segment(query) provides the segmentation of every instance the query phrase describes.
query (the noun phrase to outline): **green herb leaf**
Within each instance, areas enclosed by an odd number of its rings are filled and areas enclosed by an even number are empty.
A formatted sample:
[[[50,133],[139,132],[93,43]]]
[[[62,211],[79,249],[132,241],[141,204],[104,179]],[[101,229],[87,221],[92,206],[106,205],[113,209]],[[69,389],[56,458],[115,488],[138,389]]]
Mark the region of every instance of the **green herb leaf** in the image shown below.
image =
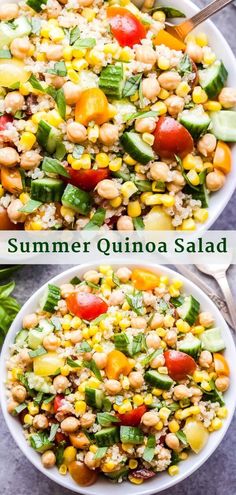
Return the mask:
[[[97,420],[100,425],[104,427],[108,427],[109,426],[113,423],[118,423],[120,422],[118,418],[115,416],[106,412],[100,412],[102,413],[97,413]]]
[[[184,13],[179,10],[175,9],[176,8],[161,6],[157,6],[159,7],[154,8],[149,11],[149,13],[153,14],[154,12],[161,11],[165,13],[166,17],[166,18],[170,19],[171,18],[182,18],[186,17]]]
[[[10,50],[6,49],[1,49],[0,52],[0,59],[10,59],[12,58]]]
[[[42,355],[46,354],[47,352],[44,347],[39,347],[39,348],[35,350],[29,351],[29,356],[32,358]]]
[[[37,210],[42,204],[42,202],[31,199],[19,210],[19,211],[27,213],[31,213]]]
[[[90,345],[85,341],[83,342],[82,342],[78,349],[81,352],[90,352],[92,349]]]
[[[136,186],[139,190],[139,191],[144,192],[148,192],[152,190],[152,183],[150,181],[146,180],[137,180],[135,177],[134,180],[133,180]]]
[[[120,280],[117,275],[113,272],[112,275],[112,280],[117,287],[121,286],[120,285]]]
[[[156,440],[154,435],[150,435],[147,440],[147,444],[146,446],[142,458],[147,462],[151,462],[153,459],[155,454]]]
[[[142,74],[138,74],[134,76],[132,76],[127,80],[126,81],[123,90],[123,98],[131,96],[135,94],[139,87],[139,85],[142,79]]]
[[[74,360],[68,357],[67,359],[67,363],[70,367],[75,368],[81,367],[82,365],[82,363],[80,361]]]
[[[139,217],[137,217],[132,219],[133,221],[134,229],[137,230],[144,230],[145,226],[142,218],[141,216]]]
[[[10,88],[10,89],[15,90],[19,89],[20,85],[20,82],[17,81],[17,82],[11,85]]]
[[[25,118],[26,115],[25,112],[18,110],[20,111],[17,111],[14,115],[14,119],[20,120],[24,118]]]
[[[82,39],[77,39],[76,43],[73,46],[76,50],[77,46],[79,48],[93,48],[96,44],[96,39],[94,38],[84,38]]]
[[[170,303],[173,304],[174,307],[178,307],[182,305],[184,302],[184,297],[182,296],[177,296],[179,297],[174,297],[176,298],[172,297],[170,299]]]
[[[61,89],[57,90],[56,101],[58,109],[58,111],[61,117],[65,120],[66,114],[66,103],[65,96],[63,88],[59,88]]]
[[[84,151],[84,146],[80,145],[75,145],[74,149],[72,154],[73,158],[78,159],[80,158]]]
[[[176,435],[177,437],[184,446],[188,446],[188,443],[187,438],[184,432],[180,430],[176,432]]]
[[[65,449],[66,443],[67,442],[63,441],[59,443],[56,449],[56,466],[59,467],[61,466],[63,462],[63,458]]]
[[[59,424],[57,423],[55,423],[51,425],[50,433],[48,439],[50,442],[54,440],[58,429],[59,428]]]
[[[95,362],[92,358],[90,361],[83,361],[83,366],[91,370],[95,376],[98,380],[102,381],[102,377],[100,371]]]
[[[80,37],[80,30],[78,26],[75,26],[75,27],[71,29],[70,34],[70,45],[74,45],[74,44]]]
[[[98,316],[98,317],[93,320],[92,320],[91,324],[92,322],[92,325],[96,325],[102,321],[102,320],[106,319],[107,315],[108,314],[104,313]]]
[[[97,459],[102,459],[105,455],[108,449],[108,447],[99,447],[96,452],[94,456],[95,461]]]
[[[162,349],[158,349],[154,351],[146,356],[141,362],[142,366],[146,366],[157,356],[163,353],[163,350]]]
[[[91,219],[85,226],[82,230],[97,230],[103,225],[105,218],[106,213],[106,209],[101,207],[102,208],[98,208]]]
[[[152,117],[156,117],[158,116],[158,112],[156,111],[141,111],[131,114],[127,115],[124,120],[125,122],[138,119],[141,118]]]
[[[62,143],[61,141],[57,143],[56,150],[54,156],[57,160],[62,161],[67,153],[66,148],[63,142]]]
[[[47,157],[45,157],[42,164],[42,170],[46,172],[55,174],[60,175],[65,177],[69,177],[69,173],[67,172],[66,168],[62,166],[59,160],[53,158]]]
[[[51,395],[46,398],[44,398],[43,402],[46,404],[50,403],[53,399],[54,401],[55,395]]]
[[[133,337],[132,351],[132,355],[134,355],[140,352],[142,352],[146,351],[147,347],[146,346],[146,342],[145,335],[142,333],[138,334]]]
[[[73,285],[77,285],[81,283],[81,280],[76,276],[70,280],[70,283]]]
[[[29,79],[28,81],[34,89],[38,90],[44,93],[45,91],[45,89],[34,75],[32,74]]]
[[[17,406],[16,407],[14,410],[14,413],[18,414],[22,412],[23,410],[27,408],[27,404],[26,403],[22,403]]]
[[[140,291],[136,291],[132,294],[126,294],[126,296],[125,296],[128,303],[132,310],[138,315],[142,315],[143,313],[143,293]]]
[[[180,61],[178,66],[177,69],[181,76],[183,76],[189,74],[193,72],[192,62],[188,54],[186,52]]]
[[[60,62],[55,62],[54,67],[51,69],[47,69],[47,73],[60,76],[63,77],[67,75],[67,69],[64,61],[58,61]]]
[[[47,1],[49,0],[27,0],[26,3],[29,7],[31,7],[34,11],[39,13],[42,9],[42,6],[47,4]]]

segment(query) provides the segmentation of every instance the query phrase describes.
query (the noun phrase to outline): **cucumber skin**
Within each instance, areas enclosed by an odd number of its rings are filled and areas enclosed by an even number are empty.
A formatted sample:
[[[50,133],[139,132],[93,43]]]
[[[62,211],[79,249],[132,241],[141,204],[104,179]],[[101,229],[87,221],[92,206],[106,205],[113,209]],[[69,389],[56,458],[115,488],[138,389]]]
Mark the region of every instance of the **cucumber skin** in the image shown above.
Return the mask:
[[[114,445],[114,444],[119,442],[119,428],[117,427],[109,427],[103,429],[96,433],[95,434],[95,439],[98,446],[101,447]]]
[[[147,371],[144,376],[145,380],[152,385],[153,385],[163,390],[169,390],[173,384],[175,382],[167,375],[162,375],[156,371],[155,370],[153,371]]]
[[[145,147],[150,148],[150,154],[149,156],[136,148],[137,147],[133,145],[132,140],[132,134],[134,135],[133,137],[138,136],[138,139],[142,140],[142,138],[138,135],[132,132],[128,133],[129,132],[125,132],[121,137],[120,139],[122,146],[123,144],[124,149],[132,158],[140,163],[145,165],[146,164],[150,161],[154,159],[154,154],[152,150],[151,146],[150,146],[143,142],[145,146]],[[130,139],[131,137],[131,141],[130,143]]]
[[[121,99],[124,85],[123,68],[122,66],[117,66],[109,65],[103,69],[100,75],[99,82],[99,88],[102,89],[105,94],[113,98]]]
[[[185,298],[185,300],[183,304],[178,308],[178,312],[181,318],[189,324],[190,326],[194,324],[197,318],[199,312],[200,306],[199,302],[192,296],[187,296],[189,297]],[[181,314],[181,308],[185,305],[186,305],[186,299],[190,302],[189,303],[190,307],[186,314],[184,315]]]
[[[82,214],[83,215],[87,215],[89,212],[91,208],[91,197],[89,193],[69,184],[68,184],[65,189],[61,199],[63,206],[69,207],[78,213]]]
[[[122,443],[129,443],[133,445],[138,445],[143,443],[144,437],[143,433],[138,427],[122,426],[120,428],[120,439]]]
[[[218,140],[226,141],[227,142],[236,142],[236,112],[234,111],[226,110],[222,110],[218,112],[211,112],[210,116],[212,121],[212,126],[213,126],[211,131],[215,136]],[[228,116],[232,114],[233,118],[234,116],[235,123],[231,129],[229,129],[230,135],[228,134],[227,129],[225,131],[223,121],[221,124],[220,118],[221,116],[225,116],[230,117]],[[216,121],[219,119],[219,122]]]
[[[103,394],[101,391],[87,387],[85,390],[86,403],[92,407],[96,409],[102,409],[103,405]]]
[[[43,305],[42,310],[46,312],[53,313],[55,309],[55,307],[60,299],[60,296],[61,292],[59,288],[58,287],[51,284],[48,284],[46,299]]]
[[[208,122],[203,123],[205,124],[200,124],[198,127],[191,123],[191,114],[189,111],[189,115],[185,114],[180,115],[179,121],[189,132],[192,135],[193,139],[197,139],[202,135],[206,133],[211,121],[210,117],[208,118]],[[190,118],[190,120],[188,120],[188,115]],[[184,117],[187,116],[187,119]],[[205,116],[204,119],[205,120],[206,120]]]
[[[192,349],[191,347],[191,339],[189,343],[186,341],[185,343],[184,340],[181,342],[178,348],[178,350],[187,354],[195,358],[197,357],[201,349],[201,341],[198,339],[196,338],[192,340],[195,341],[195,348],[193,343]]]
[[[201,71],[199,71],[199,76],[200,84],[207,94],[209,98],[213,98],[217,96],[220,92],[224,85],[228,76],[228,72],[224,65],[222,61],[221,60],[219,67],[218,73],[215,77],[213,81],[204,86],[204,71],[212,70],[210,66],[208,69],[204,69]],[[203,79],[202,76],[202,72],[203,74]]]
[[[64,187],[64,182],[58,179],[36,179],[31,182],[31,199],[39,201],[43,203],[60,202],[63,193]],[[50,184],[56,186],[56,189],[53,190],[50,186]]]
[[[208,330],[205,330],[201,336],[202,345],[204,349],[209,351],[212,352],[218,352],[224,350],[226,346],[221,335],[220,329],[216,327]],[[214,338],[214,334],[218,334],[215,337],[215,341],[216,342],[212,341]],[[216,345],[217,340],[218,338],[218,345]],[[209,336],[210,334],[210,338],[209,340]]]

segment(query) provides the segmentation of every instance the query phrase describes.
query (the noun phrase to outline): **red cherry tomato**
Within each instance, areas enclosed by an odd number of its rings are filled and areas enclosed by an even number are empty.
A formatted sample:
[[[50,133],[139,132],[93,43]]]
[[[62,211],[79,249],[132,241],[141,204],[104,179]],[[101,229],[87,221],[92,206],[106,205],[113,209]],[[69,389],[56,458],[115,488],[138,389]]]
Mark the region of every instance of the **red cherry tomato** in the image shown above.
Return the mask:
[[[111,29],[113,35],[121,46],[127,46],[132,47],[136,44],[139,44],[142,39],[146,37],[146,31],[144,26],[131,12],[124,8],[120,7],[109,7],[107,10],[107,14]]]
[[[11,115],[5,114],[0,117],[0,131],[4,131],[6,128],[6,124],[13,121],[13,117]]]
[[[119,419],[121,423],[121,425],[128,426],[138,426],[140,423],[142,417],[147,410],[147,407],[144,405],[142,405],[134,409],[129,412],[122,414],[118,414]]]
[[[67,297],[67,305],[70,312],[83,319],[90,321],[96,318],[100,315],[107,312],[108,306],[105,301],[104,301],[99,297],[93,294],[87,293],[76,293],[76,292]]]
[[[194,144],[192,137],[186,128],[172,117],[168,117],[162,116],[158,121],[154,134],[155,138],[154,142],[153,147],[156,153],[162,158],[172,158],[176,155],[183,157],[192,152]]]
[[[55,413],[56,413],[61,406],[62,406],[62,402],[64,398],[64,395],[56,395],[56,397],[54,399],[53,405]]]
[[[196,363],[192,357],[185,353],[180,351],[173,350],[169,350],[164,352],[165,362],[170,376],[173,380],[178,381],[182,380],[187,378],[187,375],[192,375],[197,367]]]
[[[68,437],[67,437],[61,432],[56,432],[55,439],[56,443],[67,442],[68,442]]]
[[[70,178],[66,180],[75,186],[76,186],[82,189],[82,190],[89,191],[93,190],[99,182],[109,177],[109,170],[107,169],[87,170],[75,170],[71,168],[67,169],[70,175]]]

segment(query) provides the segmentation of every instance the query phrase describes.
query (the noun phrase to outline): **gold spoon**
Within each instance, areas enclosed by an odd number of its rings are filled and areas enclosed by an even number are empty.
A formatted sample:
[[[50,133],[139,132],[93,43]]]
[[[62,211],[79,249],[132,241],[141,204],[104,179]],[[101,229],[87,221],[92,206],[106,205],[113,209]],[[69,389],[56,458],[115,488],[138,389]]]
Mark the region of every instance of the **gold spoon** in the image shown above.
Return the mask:
[[[196,27],[200,24],[232,2],[234,0],[215,0],[203,9],[193,16],[177,25],[173,25],[169,23],[165,23],[165,30],[175,37],[182,41],[184,41],[187,35]],[[153,9],[153,5],[156,3],[152,0],[133,0],[134,4],[139,8],[144,8],[148,13],[148,10]]]

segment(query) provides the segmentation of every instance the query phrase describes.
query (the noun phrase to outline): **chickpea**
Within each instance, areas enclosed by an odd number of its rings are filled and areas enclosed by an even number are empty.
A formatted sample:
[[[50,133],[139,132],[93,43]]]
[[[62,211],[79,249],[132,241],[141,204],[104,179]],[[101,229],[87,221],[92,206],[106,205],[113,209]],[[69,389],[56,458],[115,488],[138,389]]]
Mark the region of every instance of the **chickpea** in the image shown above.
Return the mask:
[[[44,337],[43,342],[43,344],[44,348],[48,351],[55,351],[59,346],[61,341],[60,340],[56,335],[52,334],[49,335]]]
[[[125,267],[121,267],[116,271],[116,275],[122,283],[125,283],[129,281],[131,277],[132,273],[132,272],[129,268]]]
[[[63,55],[63,47],[60,45],[56,45],[50,45],[48,46],[45,54],[48,61],[60,61]]]
[[[45,8],[47,8],[47,14],[49,19],[56,18],[60,15],[62,8],[59,2],[56,1],[58,0],[50,0],[50,7],[49,5]]]
[[[179,72],[171,71],[165,71],[167,72],[163,72],[158,78],[158,81],[161,87],[169,91],[172,91],[176,89],[178,85],[181,81],[181,76],[177,73]]]
[[[206,179],[206,185],[209,191],[213,191],[213,192],[217,191],[223,187],[225,183],[225,175],[220,171],[215,169],[214,171],[207,174]]]
[[[108,394],[112,395],[116,395],[121,392],[122,388],[120,382],[118,380],[110,379],[111,380],[107,380],[105,384],[105,388]]]
[[[174,387],[174,396],[176,400],[181,400],[189,397],[191,393],[189,389],[184,385],[178,385]]]
[[[146,307],[150,306],[154,306],[156,302],[156,299],[154,295],[150,292],[144,292],[143,295],[143,300],[144,304]]]
[[[5,147],[0,149],[0,165],[9,168],[13,167],[19,163],[20,159],[19,155],[15,149],[11,147]]]
[[[181,187],[185,185],[185,180],[183,176],[180,171],[176,170],[174,171],[173,172],[173,181],[176,185],[181,186]]]
[[[146,338],[146,343],[148,348],[158,349],[159,348],[161,343],[161,339],[160,338],[156,332],[149,332]]]
[[[87,130],[85,126],[79,123],[75,122],[70,122],[72,123],[67,124],[67,136],[68,140],[74,143],[81,143],[85,141],[87,137]]]
[[[99,283],[100,279],[100,274],[95,270],[90,270],[86,272],[83,277],[85,281],[90,282],[97,284]]]
[[[167,331],[167,332],[164,338],[164,339],[167,344],[167,345],[171,347],[175,345],[177,340],[177,335],[176,331],[172,330],[171,330]]]
[[[152,319],[150,323],[150,326],[152,330],[154,330],[158,328],[162,327],[162,326],[164,322],[164,316],[162,314],[156,313]]]
[[[29,354],[29,353],[26,349],[22,349],[19,353],[19,362],[20,362],[25,366],[27,366],[32,363],[32,359]]]
[[[72,343],[72,344],[76,344],[82,341],[83,337],[81,330],[76,330],[71,332],[70,333],[70,339]]]
[[[169,168],[167,164],[163,162],[154,162],[150,167],[150,173],[151,177],[153,180],[167,181],[169,172]]]
[[[17,386],[13,387],[12,392],[13,399],[17,401],[19,403],[23,403],[25,401],[27,394],[27,392],[24,386],[22,385],[15,385]]]
[[[18,199],[14,199],[10,204],[7,209],[7,213],[9,218],[12,222],[17,223],[17,222],[21,223],[25,222],[26,216],[24,213],[19,211],[23,206],[23,203]]]
[[[135,130],[138,132],[143,133],[148,132],[146,133],[151,133],[155,130],[156,126],[156,122],[155,118],[151,117],[145,117],[147,118],[142,118],[136,119],[135,124]]]
[[[84,414],[83,415],[80,420],[82,429],[83,428],[88,428],[94,424],[96,417],[96,415],[92,413],[88,412]]]
[[[132,218],[126,215],[121,215],[123,216],[120,216],[117,222],[117,229],[120,231],[124,230],[125,231],[133,231],[134,229],[133,225]]]
[[[212,362],[213,361],[211,352],[205,350],[201,352],[199,358],[199,363],[201,367],[205,368],[209,368],[211,366]]]
[[[193,42],[188,42],[187,45],[186,51],[190,58],[196,63],[201,63],[203,58],[203,51],[201,47],[195,43]]]
[[[20,38],[16,38],[11,42],[10,46],[10,50],[13,56],[19,59],[23,60],[27,56],[31,46],[29,39],[26,35],[25,37]]]
[[[66,418],[61,422],[61,428],[63,432],[68,433],[72,433],[76,431],[79,427],[80,423],[78,419],[73,416],[70,416]]]
[[[201,325],[207,328],[212,326],[214,323],[214,319],[211,313],[209,312],[201,312],[199,315],[199,321],[200,325]]]
[[[213,134],[207,133],[198,141],[197,146],[198,151],[205,157],[207,157],[211,155],[214,151],[216,147],[217,142],[216,138]]]
[[[134,317],[132,318],[131,319],[131,326],[132,328],[141,329],[145,329],[147,325],[145,318],[141,317]]]
[[[51,85],[55,87],[57,89],[61,88],[64,84],[65,83],[65,79],[64,77],[52,74],[46,74],[45,77],[45,83],[46,81],[47,85]]]
[[[56,457],[53,451],[51,450],[47,450],[49,451],[46,451],[42,454],[41,459],[42,463],[45,468],[49,468],[53,467],[56,463]]]
[[[117,306],[123,303],[125,298],[125,296],[122,290],[117,289],[112,292],[109,298],[109,300],[108,302],[110,306]]]
[[[24,97],[17,91],[12,91],[6,95],[4,102],[5,111],[14,115],[17,111],[22,110],[23,106],[24,108],[25,102]]]
[[[153,78],[147,78],[142,81],[142,88],[143,96],[152,101],[156,99],[159,93],[161,88],[160,87],[158,80]]]
[[[222,89],[218,97],[219,102],[221,103],[222,107],[227,109],[232,108],[236,105],[236,88],[228,87],[226,87]]]
[[[16,18],[18,15],[18,13],[19,9],[17,4],[13,3],[4,3],[4,4],[0,6],[0,20],[5,21],[9,21]]]
[[[157,356],[151,361],[150,366],[150,367],[154,369],[158,369],[159,367],[163,367],[165,364],[165,358],[163,354],[160,354]]]
[[[77,0],[78,6],[79,7],[89,7],[93,2],[93,0]]]
[[[33,427],[36,429],[43,430],[48,428],[49,424],[47,417],[43,414],[37,414],[33,419]]]
[[[183,110],[185,103],[184,98],[174,95],[170,95],[165,101],[165,103],[167,106],[168,113],[172,116],[175,117]]]
[[[23,317],[23,328],[26,329],[30,329],[36,327],[38,323],[38,318],[36,314],[34,313],[27,315]]]
[[[157,57],[157,55],[155,51],[151,46],[139,45],[138,45],[136,49],[136,60],[145,64],[151,65],[152,66],[156,63]]]
[[[141,421],[144,425],[148,427],[152,427],[156,425],[159,421],[159,417],[157,413],[153,411],[149,411],[143,414]]]
[[[131,387],[135,388],[136,389],[140,389],[144,383],[144,379],[142,373],[137,371],[134,371],[129,374],[129,380]]]
[[[105,353],[101,352],[96,352],[93,354],[93,358],[95,362],[99,369],[104,369],[106,367],[107,361],[107,355]]]
[[[21,164],[20,162],[21,168],[23,168],[25,170],[31,170],[39,166],[40,163],[42,159],[41,155],[36,151],[32,150],[31,150],[23,153],[22,152],[21,159]]]
[[[66,102],[68,105],[72,105],[76,104],[81,94],[81,90],[78,85],[75,84],[69,81],[67,81],[63,86],[64,93]]]
[[[215,385],[218,390],[222,392],[225,392],[229,387],[230,381],[228,377],[226,376],[219,376],[215,381]]]
[[[55,377],[53,381],[53,386],[57,393],[62,393],[68,388],[70,384],[69,380],[65,376],[61,375],[59,375]]]
[[[62,284],[61,287],[61,296],[64,298],[68,297],[71,294],[75,292],[75,289],[73,285],[69,283],[65,283],[67,284]]]
[[[115,198],[119,196],[119,191],[115,182],[109,179],[105,179],[101,181],[100,181],[97,187],[97,191],[98,193],[102,198],[110,200]]]
[[[173,192],[176,193],[180,191],[181,191],[182,188],[183,187],[174,183],[169,183],[168,185],[167,183],[167,188],[169,192]]]
[[[100,459],[95,459],[94,457],[94,453],[93,453],[89,451],[89,452],[86,453],[84,458],[84,462],[89,469],[96,469],[100,464]]]
[[[107,146],[111,146],[116,142],[118,141],[119,135],[118,130],[119,132],[118,126],[109,123],[105,123],[100,127],[99,134],[99,138],[102,143]]]
[[[8,403],[7,408],[8,413],[13,414],[14,414],[15,410],[15,408],[20,404],[17,402],[12,400]]]
[[[178,450],[180,444],[178,439],[176,435],[173,433],[168,433],[165,438],[165,442],[168,447],[173,450]]]

